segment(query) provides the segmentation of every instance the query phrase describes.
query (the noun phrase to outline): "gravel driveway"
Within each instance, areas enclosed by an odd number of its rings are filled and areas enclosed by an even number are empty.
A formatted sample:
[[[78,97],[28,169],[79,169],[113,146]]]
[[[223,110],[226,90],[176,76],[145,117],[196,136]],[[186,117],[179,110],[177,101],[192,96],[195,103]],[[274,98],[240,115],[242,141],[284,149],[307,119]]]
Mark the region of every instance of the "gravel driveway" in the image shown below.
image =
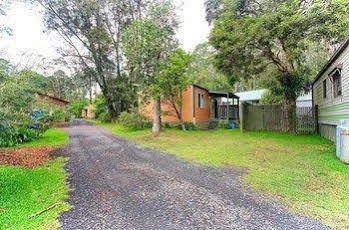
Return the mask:
[[[172,156],[155,151],[142,148],[130,142],[115,136],[105,129],[88,124],[83,121],[76,121],[68,129],[70,137],[70,144],[64,151],[70,158],[67,168],[70,174],[69,182],[72,188],[69,201],[75,207],[70,211],[65,213],[60,217],[61,229],[186,229],[326,229],[321,223],[311,218],[293,214],[285,210],[281,205],[251,191],[241,180],[242,171],[230,169],[217,169],[195,165],[178,159]]]

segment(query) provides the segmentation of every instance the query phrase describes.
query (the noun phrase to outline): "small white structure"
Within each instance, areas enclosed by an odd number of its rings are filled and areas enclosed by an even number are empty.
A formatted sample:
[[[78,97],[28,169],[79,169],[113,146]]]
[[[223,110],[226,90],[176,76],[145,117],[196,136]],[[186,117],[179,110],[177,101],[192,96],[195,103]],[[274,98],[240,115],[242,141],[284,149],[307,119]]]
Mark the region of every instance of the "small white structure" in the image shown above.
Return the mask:
[[[261,89],[259,90],[247,91],[236,93],[236,95],[240,98],[240,102],[244,102],[250,104],[255,105],[260,103],[260,101],[265,93],[269,91],[266,89]],[[298,108],[307,107],[312,107],[312,93],[310,92],[308,93],[302,94],[297,100],[297,106]]]

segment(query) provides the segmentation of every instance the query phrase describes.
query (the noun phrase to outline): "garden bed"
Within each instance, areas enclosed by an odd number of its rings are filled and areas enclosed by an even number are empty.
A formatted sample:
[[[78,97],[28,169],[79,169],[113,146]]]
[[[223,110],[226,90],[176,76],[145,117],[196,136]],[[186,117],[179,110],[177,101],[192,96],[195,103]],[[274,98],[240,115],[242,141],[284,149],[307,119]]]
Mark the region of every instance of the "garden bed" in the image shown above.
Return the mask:
[[[42,165],[46,163],[52,159],[52,154],[55,150],[55,148],[51,147],[26,147],[28,148],[23,148],[13,149],[13,148],[0,151],[0,165],[8,165],[24,167],[29,168],[33,168]]]

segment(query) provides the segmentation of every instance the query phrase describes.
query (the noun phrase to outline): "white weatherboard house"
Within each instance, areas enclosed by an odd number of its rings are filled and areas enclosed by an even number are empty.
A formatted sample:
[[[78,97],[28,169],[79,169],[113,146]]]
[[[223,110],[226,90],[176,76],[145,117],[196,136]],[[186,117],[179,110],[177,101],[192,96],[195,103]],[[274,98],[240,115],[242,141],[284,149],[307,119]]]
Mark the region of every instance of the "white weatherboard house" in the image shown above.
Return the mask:
[[[346,40],[331,58],[325,66],[320,72],[313,83],[313,101],[314,106],[318,106],[319,116],[319,131],[321,136],[334,141],[336,137],[336,127],[339,120],[349,120],[349,37]]]

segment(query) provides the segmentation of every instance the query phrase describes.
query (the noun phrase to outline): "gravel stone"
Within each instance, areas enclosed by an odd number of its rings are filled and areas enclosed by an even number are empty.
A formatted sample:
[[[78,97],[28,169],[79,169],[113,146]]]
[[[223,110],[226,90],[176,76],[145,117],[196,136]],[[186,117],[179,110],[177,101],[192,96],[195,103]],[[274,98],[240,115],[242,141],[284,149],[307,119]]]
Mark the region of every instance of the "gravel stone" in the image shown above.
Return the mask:
[[[191,164],[175,157],[158,151],[143,148],[129,141],[115,136],[105,129],[91,125],[81,120],[75,120],[69,128],[70,145],[61,152],[70,157],[67,167],[69,174],[69,183],[72,188],[68,202],[75,207],[68,212],[62,214],[60,218],[61,229],[168,229],[290,229],[330,229],[318,221],[306,216],[295,214],[288,211],[279,203],[261,194],[256,193],[243,183],[241,177],[245,173],[240,169],[228,168],[222,169]]]

